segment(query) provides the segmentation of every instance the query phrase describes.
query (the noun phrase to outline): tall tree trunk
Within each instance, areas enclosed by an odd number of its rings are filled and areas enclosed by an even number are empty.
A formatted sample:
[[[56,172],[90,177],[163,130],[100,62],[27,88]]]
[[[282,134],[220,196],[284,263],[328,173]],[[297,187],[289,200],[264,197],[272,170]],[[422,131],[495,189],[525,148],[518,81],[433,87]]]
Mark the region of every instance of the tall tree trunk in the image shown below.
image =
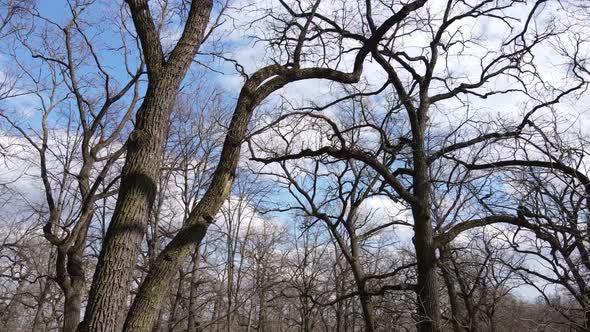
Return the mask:
[[[81,307],[85,290],[85,277],[82,257],[83,257],[84,246],[86,238],[86,230],[84,230],[77,242],[70,250],[67,255],[67,270],[69,278],[69,287],[67,287],[67,292],[64,292],[65,297],[64,304],[64,315],[63,332],[75,332],[80,322],[81,311]]]
[[[136,126],[127,143],[128,147],[127,156],[121,179],[120,190],[115,210],[104,240],[95,273],[86,311],[85,330],[92,331],[118,331],[122,320],[132,274],[145,230],[145,225],[154,200],[163,147],[168,129],[168,114],[173,104],[175,91],[163,88],[148,88],[147,96],[137,115]]]
[[[418,116],[417,125],[413,130],[414,149],[413,153],[414,165],[413,184],[415,201],[412,205],[412,211],[415,235],[414,243],[417,261],[417,291],[418,295],[417,308],[418,321],[417,326],[418,332],[440,332],[439,296],[436,263],[436,250],[430,212],[430,194],[429,167],[425,151],[425,133],[426,121],[425,117],[426,107],[424,107]]]
[[[414,214],[416,238],[415,245],[418,268],[418,280],[417,284],[418,298],[417,310],[418,318],[418,332],[440,332],[439,296],[436,265],[435,247],[432,234],[433,232],[428,213],[428,207],[424,208],[414,209],[413,216]]]
[[[373,307],[370,298],[367,294],[366,288],[363,286],[359,296],[363,312],[363,316],[365,325],[365,331],[370,332],[375,331],[375,326],[373,316]]]
[[[170,279],[172,272],[180,266],[186,257],[201,241],[214,217],[229,194],[239,157],[241,142],[251,115],[251,107],[248,102],[246,105],[239,105],[232,121],[222,153],[221,160],[214,174],[210,187],[192,212],[185,225],[159,255],[153,268],[143,282],[125,323],[125,327],[130,331],[146,331],[146,327],[150,325],[154,318],[154,308],[159,307],[162,299],[162,294],[169,286],[166,281]]]
[[[450,251],[447,247],[443,247],[440,251],[441,268],[442,274],[448,294],[451,311],[451,321],[453,328],[454,332],[462,332],[463,328],[461,327],[461,323],[463,318],[454,279],[451,274],[451,270],[449,266]]]
[[[343,319],[344,321],[343,316],[342,310],[343,304],[339,302],[339,303],[336,304],[336,330],[337,332],[341,332],[343,329],[343,324],[344,326]]]
[[[178,88],[202,42],[213,4],[211,0],[193,0],[189,12],[183,33],[167,60],[164,56],[161,43],[149,8],[147,0],[126,0],[129,6],[133,21],[141,43],[148,73],[148,85],[146,95],[141,106],[137,112],[135,127],[127,142],[127,154],[121,177],[120,188],[115,209],[101,249],[90,292],[84,320],[80,327],[80,331],[119,331],[125,314],[131,280],[150,211],[154,202],[164,144],[168,131],[169,119]],[[149,330],[153,321],[151,320],[145,330]]]
[[[362,266],[360,264],[359,260],[357,244],[353,242],[352,247],[352,252],[355,253],[354,260],[350,261],[350,265],[353,271],[353,274],[359,295],[359,299],[361,303],[362,314],[366,332],[371,332],[375,331],[375,326],[373,316],[373,308],[370,297],[368,294],[366,284],[365,277]],[[352,241],[357,241],[354,239],[354,235],[352,235]]]
[[[63,332],[75,332],[80,322],[80,318],[82,298],[82,292],[77,290],[69,292],[65,294],[64,305],[64,318],[62,329]]]
[[[84,269],[82,260],[86,235],[85,229],[80,232],[76,243],[70,248],[62,246],[58,247],[56,261],[56,281],[64,295],[63,319],[62,332],[75,332],[80,322],[81,310],[81,306],[85,289],[85,280]],[[80,220],[81,223],[86,221]]]
[[[359,292],[359,297],[363,314],[363,318],[365,325],[365,332],[371,332],[375,331],[375,326],[373,316],[373,308],[370,297],[368,294],[366,285],[365,274],[362,266],[360,262],[361,257],[360,254],[360,250],[357,237],[351,223],[347,223],[348,232],[350,237],[351,253],[352,257],[348,259],[351,267],[357,288]]]

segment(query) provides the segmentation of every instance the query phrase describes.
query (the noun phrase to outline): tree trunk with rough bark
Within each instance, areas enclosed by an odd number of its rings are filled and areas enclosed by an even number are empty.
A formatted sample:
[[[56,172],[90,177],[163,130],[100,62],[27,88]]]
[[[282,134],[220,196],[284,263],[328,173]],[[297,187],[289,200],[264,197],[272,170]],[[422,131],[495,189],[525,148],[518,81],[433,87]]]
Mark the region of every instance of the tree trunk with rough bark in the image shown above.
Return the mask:
[[[115,210],[105,237],[93,280],[87,308],[83,331],[118,331],[128,296],[128,292],[134,265],[145,230],[145,226],[155,195],[163,147],[167,133],[168,113],[173,103],[175,90],[165,87],[149,88],[142,107],[138,110],[136,126],[127,143],[128,149],[126,161],[122,174],[119,194]]]
[[[417,308],[417,315],[418,319],[417,328],[418,332],[440,332],[439,292],[438,290],[436,249],[430,211],[430,194],[431,186],[429,180],[429,167],[425,151],[426,106],[418,114],[417,128],[413,128],[413,147],[414,175],[413,182],[415,202],[412,207],[412,213],[414,221],[415,235],[414,244],[416,252],[417,266],[417,291],[418,295]]]
[[[79,232],[75,243],[68,251],[65,255],[67,261],[65,270],[67,271],[67,281],[60,285],[64,293],[64,311],[63,332],[75,332],[80,322],[81,311],[83,299],[86,290],[85,283],[85,273],[83,260],[84,250],[86,241],[87,229],[94,209],[90,209],[88,213],[84,214],[79,222],[86,226]]]
[[[149,8],[147,0],[127,0],[136,30],[140,39],[148,73],[148,85],[146,95],[140,108],[137,112],[135,127],[127,142],[127,154],[121,177],[120,189],[114,213],[105,237],[95,272],[84,319],[79,328],[80,331],[119,331],[124,317],[131,279],[150,211],[154,202],[164,144],[168,133],[169,118],[179,86],[200,46],[204,36],[213,4],[211,0],[193,0],[191,6],[182,36],[168,58],[164,56],[161,43]]]
[[[76,287],[76,289],[69,292],[65,293],[64,306],[64,314],[62,330],[64,332],[75,332],[77,328],[80,321],[81,306],[82,300],[82,293],[84,289],[80,289]]]

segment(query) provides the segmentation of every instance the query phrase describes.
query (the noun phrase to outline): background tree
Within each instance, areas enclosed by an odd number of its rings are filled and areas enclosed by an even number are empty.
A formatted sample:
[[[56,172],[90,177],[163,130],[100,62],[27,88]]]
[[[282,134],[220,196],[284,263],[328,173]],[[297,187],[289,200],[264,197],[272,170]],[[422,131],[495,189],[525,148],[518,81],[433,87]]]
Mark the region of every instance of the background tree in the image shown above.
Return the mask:
[[[117,32],[121,33],[127,71],[124,75],[112,72],[105,65],[109,52],[94,43],[86,25],[91,18],[83,15],[91,3],[73,3],[70,8],[70,16],[65,24],[41,16],[32,9],[26,14],[36,26],[27,31],[15,31],[20,46],[11,53],[12,58],[23,74],[19,82],[21,93],[38,100],[40,114],[30,121],[17,112],[5,112],[0,115],[7,125],[25,140],[34,153],[31,157],[39,162],[36,166],[40,172],[39,185],[43,187],[47,208],[47,217],[43,229],[45,238],[56,248],[54,278],[64,295],[64,331],[75,331],[80,320],[80,312],[84,296],[86,292],[84,258],[88,229],[92,221],[97,201],[115,193],[116,189],[111,169],[126,150],[120,142],[139,97],[139,81],[143,66],[141,62],[136,65],[129,63],[128,57],[133,55],[132,46],[127,47],[130,38],[126,33],[120,15],[114,19]],[[23,51],[39,61],[23,60],[21,55]],[[92,79],[101,82],[102,86],[88,86],[86,82]]]
[[[539,14],[546,1],[536,1],[530,9],[517,11],[519,3],[515,1],[467,3],[448,1],[442,7],[424,2],[414,3],[415,13],[396,23],[397,30],[390,31],[386,38],[375,39],[366,33],[378,31],[375,13],[391,13],[390,20],[409,8],[390,7],[371,2],[361,2],[354,9],[343,3],[341,11],[353,16],[365,18],[346,27],[322,14],[296,10],[283,2],[285,9],[305,17],[313,15],[321,22],[316,29],[317,37],[337,31],[361,44],[371,43],[371,56],[377,62],[385,77],[385,83],[373,89],[368,88],[320,106],[301,109],[279,116],[269,126],[280,126],[283,121],[303,116],[323,122],[331,131],[318,146],[298,148],[286,144],[269,154],[253,157],[258,161],[269,163],[308,157],[328,156],[332,160],[353,159],[367,164],[381,176],[384,187],[411,209],[415,236],[414,243],[417,263],[418,331],[437,331],[441,330],[436,249],[462,232],[474,227],[501,222],[517,224],[523,221],[515,214],[508,214],[504,211],[491,214],[485,209],[462,214],[444,229],[434,223],[431,212],[433,184],[447,179],[438,179],[433,171],[455,155],[480,149],[483,144],[489,149],[500,139],[518,137],[528,127],[529,121],[539,110],[556,103],[563,97],[583,87],[585,82],[577,76],[569,86],[550,89],[551,93],[538,100],[536,94],[526,87],[533,82],[549,86],[538,73],[533,51],[560,34],[562,27],[546,21],[540,25],[533,24],[545,18]],[[503,123],[484,122],[482,126],[471,116],[458,116],[467,119],[458,121],[435,118],[455,100],[463,104],[459,109],[465,111],[492,96],[510,94],[530,98],[535,101],[523,114],[523,118]],[[339,102],[347,102],[379,96],[389,101],[385,109],[358,107],[357,123],[352,126],[337,117],[323,115]],[[495,22],[508,28],[497,42],[468,47],[471,42],[485,37],[477,34],[483,23]],[[448,67],[450,58],[476,59],[469,71]],[[360,128],[366,131],[364,140],[352,140],[349,133]],[[497,88],[501,79],[511,80],[510,88]],[[464,33],[462,26],[470,26],[471,33]],[[289,24],[279,18],[278,26]]]

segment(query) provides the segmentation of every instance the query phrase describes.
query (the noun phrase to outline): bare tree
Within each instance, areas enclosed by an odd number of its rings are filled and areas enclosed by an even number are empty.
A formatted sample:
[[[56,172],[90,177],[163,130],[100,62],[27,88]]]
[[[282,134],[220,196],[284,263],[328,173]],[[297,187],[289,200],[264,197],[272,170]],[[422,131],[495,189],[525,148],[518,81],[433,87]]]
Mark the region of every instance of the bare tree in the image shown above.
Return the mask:
[[[85,27],[83,14],[90,4],[72,4],[69,21],[62,25],[31,10],[29,16],[41,25],[38,31],[17,32],[23,48],[39,61],[36,68],[31,68],[31,62],[21,59],[16,52],[12,57],[31,84],[30,95],[35,97],[41,107],[40,124],[18,121],[19,115],[6,113],[0,115],[17,133],[23,137],[37,155],[41,182],[44,192],[48,215],[43,228],[45,238],[56,248],[55,279],[65,296],[63,331],[75,331],[80,321],[80,310],[86,290],[84,259],[88,229],[92,221],[97,201],[116,192],[112,185],[111,168],[125,152],[125,148],[120,142],[120,137],[133,113],[139,97],[138,81],[142,73],[141,62],[133,71],[130,63],[124,61],[128,69],[122,83],[104,65],[104,50],[97,48]],[[103,86],[85,86],[91,76],[102,81]],[[120,32],[124,33],[123,23],[115,19]],[[74,105],[73,110],[64,111],[70,101]],[[85,66],[93,66],[96,72],[89,72]],[[59,40],[64,43],[49,43],[51,39]],[[125,49],[125,55],[133,51]],[[62,127],[61,119],[67,124]]]
[[[588,82],[588,6],[579,0],[458,0],[436,1],[287,0],[251,3],[203,0],[128,0],[114,7],[108,0],[67,0],[63,14],[24,0],[0,0],[0,222],[0,330],[131,331],[419,331],[590,330],[588,270],[588,140],[581,115]],[[539,294],[538,301],[522,297],[522,289]],[[228,67],[238,73],[228,80]],[[95,272],[91,287],[84,282]],[[80,324],[81,307],[87,310]]]
[[[507,245],[501,242],[502,235],[499,231],[484,230],[479,234],[474,234],[464,243],[457,243],[453,247],[447,246],[440,249],[440,264],[441,272],[447,292],[449,308],[446,317],[452,321],[454,331],[478,331],[485,330],[498,331],[497,313],[510,292],[522,283],[516,270],[507,265],[509,263],[514,266],[518,266],[520,260],[513,257]]]
[[[167,135],[170,113],[174,104],[177,91],[194,57],[206,35],[209,17],[213,5],[212,1],[193,1],[188,12],[182,36],[169,54],[165,54],[147,1],[137,0],[127,1],[141,45],[147,69],[148,83],[145,96],[136,114],[135,127],[126,144],[126,154],[125,165],[122,172],[117,204],[102,247],[90,292],[84,320],[80,327],[80,331],[115,331],[120,329],[134,265],[137,258],[147,219],[153,205],[165,140]]]
[[[289,302],[294,301],[293,305],[295,313],[291,314],[294,325],[299,327],[300,331],[309,332],[315,330],[320,323],[320,317],[322,308],[317,302],[327,300],[322,295],[321,288],[324,276],[330,273],[331,262],[328,258],[330,252],[323,234],[324,228],[311,226],[311,218],[307,218],[307,221],[302,222],[303,226],[299,225],[293,225],[294,229],[299,231],[292,231],[291,238],[293,251],[286,258],[287,271],[284,283],[286,287],[282,295]]]
[[[255,156],[255,160],[267,163],[310,157],[327,156],[334,159],[353,159],[366,163],[381,176],[385,188],[411,208],[415,237],[414,243],[417,261],[418,331],[441,331],[436,249],[467,229],[500,222],[522,225],[524,219],[517,215],[504,212],[490,214],[485,208],[474,214],[464,214],[442,229],[434,229],[431,211],[433,183],[442,180],[433,177],[432,169],[439,168],[438,164],[467,151],[480,149],[482,145],[493,146],[498,140],[518,137],[529,125],[529,121],[539,110],[557,103],[565,96],[583,88],[584,82],[575,75],[570,86],[552,89],[525,111],[522,118],[509,123],[479,125],[467,115],[467,120],[438,131],[432,118],[438,109],[443,109],[453,100],[458,100],[468,109],[472,104],[471,98],[483,100],[496,95],[521,95],[534,100],[534,92],[527,90],[528,80],[538,81],[537,69],[534,58],[536,48],[560,34],[560,27],[550,24],[536,25],[546,1],[536,1],[533,6],[515,16],[519,3],[515,1],[465,3],[448,1],[441,7],[434,4],[428,5],[390,27],[387,36],[375,40],[375,36],[366,33],[381,31],[377,24],[386,12],[390,20],[423,6],[426,1],[409,4],[403,7],[391,6],[365,0],[352,9],[343,2],[340,11],[355,17],[364,17],[355,24],[341,25],[329,15],[295,9],[284,2],[286,9],[305,17],[314,15],[319,21],[315,31],[318,39],[335,31],[364,45],[371,43],[371,55],[387,78],[380,88],[364,89],[323,105],[301,108],[280,116],[268,126],[279,126],[288,119],[305,117],[325,124],[330,131],[321,147],[298,149],[289,143],[270,154]],[[388,93],[389,103],[384,110],[359,109],[354,126],[322,114],[338,103],[370,98]],[[482,36],[477,36],[478,22],[485,21],[507,26],[506,34],[496,46],[473,47],[469,46]],[[465,56],[477,59],[472,72],[455,75],[455,69],[449,67],[450,59]],[[349,133],[362,127],[367,133],[365,142],[352,139]],[[493,86],[500,78],[511,78],[515,84],[505,89]],[[461,28],[468,20],[472,33],[465,34]]]
[[[589,186],[590,182],[587,176],[587,160],[588,152],[585,147],[586,138],[574,136],[576,145],[569,146],[565,137],[572,134],[555,132],[555,127],[551,126],[545,130],[539,129],[545,140],[538,144],[531,141],[522,147],[529,157],[519,160],[505,161],[510,164],[523,166],[520,170],[514,170],[514,185],[520,199],[519,212],[529,217],[530,227],[518,230],[506,236],[506,240],[514,251],[524,256],[529,261],[538,263],[511,267],[525,275],[525,282],[537,290],[547,304],[559,312],[574,328],[585,331],[590,328],[588,300],[589,296],[588,272],[587,233]],[[541,157],[535,156],[535,150],[548,161],[540,161]],[[571,300],[558,300],[562,293]]]
[[[360,78],[364,61],[371,48],[389,29],[402,20],[411,12],[421,6],[424,2],[418,1],[409,4],[375,31],[375,35],[360,49],[355,58],[353,72],[346,72],[326,67],[303,68],[301,56],[311,22],[316,16],[308,16],[305,26],[292,28],[299,30],[292,59],[284,65],[274,64],[259,70],[248,78],[241,91],[227,134],[218,164],[207,192],[192,211],[184,226],[160,254],[154,267],[143,282],[128,315],[125,328],[133,331],[149,329],[154,319],[155,309],[159,307],[166,282],[186,257],[202,239],[214,216],[229,193],[240,155],[241,144],[245,137],[250,118],[256,106],[273,92],[292,82],[314,78],[325,79],[341,83],[356,83]]]
[[[367,200],[383,195],[379,191],[379,177],[366,165],[352,161],[340,163],[323,163],[321,159],[316,159],[311,170],[284,162],[280,162],[281,173],[272,173],[276,178],[276,182],[283,184],[295,199],[292,209],[325,224],[335,242],[338,249],[348,264],[352,273],[356,290],[338,297],[330,302],[334,304],[347,298],[358,296],[363,314],[365,331],[373,331],[377,329],[374,310],[371,298],[383,294],[388,291],[413,291],[415,284],[403,282],[391,284],[374,283],[384,279],[395,281],[397,274],[402,275],[405,269],[414,267],[414,262],[404,262],[397,266],[395,262],[385,268],[386,273],[370,272],[372,261],[379,261],[378,253],[368,249],[383,230],[395,226],[410,226],[412,225],[394,215],[390,216],[391,220],[385,220],[375,223],[375,212],[363,206]],[[281,133],[277,133],[273,136],[281,137]],[[386,242],[380,246],[387,246]]]

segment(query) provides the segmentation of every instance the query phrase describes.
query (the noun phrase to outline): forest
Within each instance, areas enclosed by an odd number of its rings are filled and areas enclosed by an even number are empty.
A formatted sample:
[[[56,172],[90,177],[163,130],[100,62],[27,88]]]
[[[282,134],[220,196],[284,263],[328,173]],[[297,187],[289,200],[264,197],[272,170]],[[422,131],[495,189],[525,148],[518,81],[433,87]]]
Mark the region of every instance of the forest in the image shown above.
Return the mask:
[[[430,332],[590,331],[590,0],[0,0],[0,332],[222,332],[407,331]]]

